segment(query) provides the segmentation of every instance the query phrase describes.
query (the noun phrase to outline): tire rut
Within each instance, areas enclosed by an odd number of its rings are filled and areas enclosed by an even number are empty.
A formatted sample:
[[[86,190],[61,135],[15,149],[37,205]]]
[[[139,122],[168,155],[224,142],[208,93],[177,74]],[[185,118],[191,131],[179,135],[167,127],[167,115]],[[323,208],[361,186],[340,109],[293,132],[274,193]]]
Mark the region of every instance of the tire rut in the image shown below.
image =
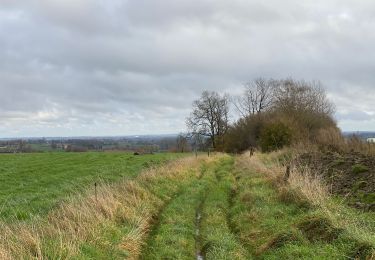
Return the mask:
[[[155,241],[160,235],[161,230],[170,227],[172,232],[186,225],[184,217],[188,217],[190,213],[189,208],[193,208],[193,213],[191,216],[191,222],[196,224],[191,229],[195,228],[191,240],[196,251],[198,250],[199,240],[200,221],[202,217],[201,212],[204,202],[201,198],[204,198],[205,190],[206,188],[202,180],[207,170],[204,164],[203,165],[198,176],[187,185],[181,188],[177,194],[165,204],[158,214],[147,241],[143,247],[140,259],[150,259],[154,258],[155,251],[158,250],[154,248],[157,243]],[[187,216],[178,217],[178,215],[170,214],[171,208],[175,210],[176,206],[181,204],[185,206],[177,213],[186,212]],[[171,245],[164,244],[165,248]]]

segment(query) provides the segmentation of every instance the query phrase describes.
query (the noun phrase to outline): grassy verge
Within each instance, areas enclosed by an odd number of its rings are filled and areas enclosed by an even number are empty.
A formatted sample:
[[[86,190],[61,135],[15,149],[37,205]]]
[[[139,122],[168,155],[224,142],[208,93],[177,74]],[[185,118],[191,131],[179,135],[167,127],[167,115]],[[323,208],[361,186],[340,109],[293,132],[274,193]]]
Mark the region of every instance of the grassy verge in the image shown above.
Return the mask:
[[[286,184],[282,179],[284,169],[270,159],[269,155],[257,156],[251,159],[244,156],[237,159],[235,175],[236,179],[235,194],[231,215],[235,231],[250,253],[261,259],[370,259],[374,258],[372,242],[375,234],[373,227],[375,217],[350,210],[329,196],[321,182],[310,174],[300,174],[295,170]]]
[[[13,154],[0,154],[0,218],[12,221],[29,219],[36,215],[44,216],[60,202],[70,195],[84,191],[98,181],[105,182],[113,182],[125,178],[133,178],[138,175],[140,171],[151,166],[156,166],[168,160],[181,156],[177,154],[160,154],[136,156],[129,153],[117,152],[109,153],[103,152],[69,153],[55,152],[53,153]]]

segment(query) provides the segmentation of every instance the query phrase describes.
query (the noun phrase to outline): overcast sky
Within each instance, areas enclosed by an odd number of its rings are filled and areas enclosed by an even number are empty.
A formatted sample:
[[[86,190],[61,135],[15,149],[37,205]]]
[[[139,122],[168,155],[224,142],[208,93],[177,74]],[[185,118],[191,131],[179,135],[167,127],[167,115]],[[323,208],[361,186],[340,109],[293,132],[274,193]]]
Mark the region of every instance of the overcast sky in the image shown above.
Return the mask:
[[[365,0],[294,0],[251,1],[247,0],[27,0],[0,0],[0,137],[39,136],[116,135],[177,133],[185,130],[185,117],[189,114],[192,102],[205,89],[235,94],[240,92],[243,83],[256,77],[288,78],[320,80],[326,88],[329,97],[337,106],[336,118],[342,130],[375,130],[375,1]]]

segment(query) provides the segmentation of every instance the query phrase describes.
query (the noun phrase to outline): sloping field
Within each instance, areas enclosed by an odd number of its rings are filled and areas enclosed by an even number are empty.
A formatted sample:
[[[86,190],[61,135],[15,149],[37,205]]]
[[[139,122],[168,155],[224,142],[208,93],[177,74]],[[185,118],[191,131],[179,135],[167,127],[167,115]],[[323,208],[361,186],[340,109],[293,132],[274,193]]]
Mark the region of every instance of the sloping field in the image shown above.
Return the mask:
[[[130,153],[123,153],[119,152],[109,153],[92,152],[84,153],[56,153],[14,154],[0,154],[0,218],[11,219],[28,219],[33,215],[44,215],[59,202],[69,195],[86,190],[90,186],[94,186],[94,182],[111,182],[125,178],[132,178],[138,174],[141,170],[153,165],[157,165],[170,159],[181,156],[177,154],[159,154],[138,156],[134,156]]]
[[[294,170],[287,182],[282,179],[284,168],[278,165],[278,155],[235,156],[219,154],[210,157],[204,156],[182,158],[145,171],[132,179],[124,179],[111,184],[102,184],[98,187],[97,194],[92,190],[70,199],[51,211],[44,217],[28,223],[3,223],[0,227],[0,259],[196,259],[375,259],[375,216],[371,213],[364,213],[348,208],[329,195],[318,180]]]

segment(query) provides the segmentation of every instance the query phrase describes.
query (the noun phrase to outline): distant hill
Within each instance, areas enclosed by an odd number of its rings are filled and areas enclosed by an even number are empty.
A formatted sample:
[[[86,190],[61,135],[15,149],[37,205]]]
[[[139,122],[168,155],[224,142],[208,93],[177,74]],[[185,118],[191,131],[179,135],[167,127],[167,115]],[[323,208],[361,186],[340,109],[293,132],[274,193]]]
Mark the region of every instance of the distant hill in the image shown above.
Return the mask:
[[[364,140],[366,140],[368,138],[375,138],[375,132],[371,131],[345,131],[347,132],[343,132],[343,135],[347,137],[354,135],[359,137]]]
[[[56,137],[34,137],[12,138],[0,138],[0,153],[28,152],[55,151],[80,151],[80,152],[92,150],[98,151],[109,150],[141,150],[153,152],[175,150],[177,134],[166,134],[162,135],[140,135],[118,136],[96,136]]]

